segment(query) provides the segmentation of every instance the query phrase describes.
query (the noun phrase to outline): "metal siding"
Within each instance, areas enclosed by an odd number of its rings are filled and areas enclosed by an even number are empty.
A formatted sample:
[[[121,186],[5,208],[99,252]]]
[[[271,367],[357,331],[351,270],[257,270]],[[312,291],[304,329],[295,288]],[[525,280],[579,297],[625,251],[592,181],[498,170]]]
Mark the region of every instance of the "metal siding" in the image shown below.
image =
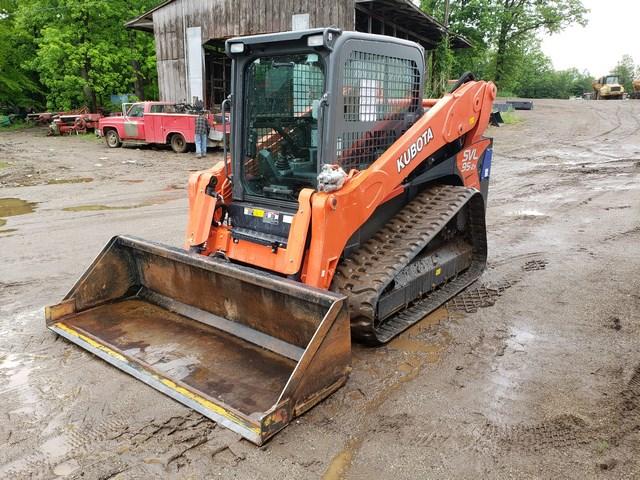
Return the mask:
[[[323,27],[335,25],[345,30],[354,30],[354,22],[355,0],[217,0],[176,0],[153,12],[159,87],[161,100],[172,101],[187,101],[187,94],[183,16],[187,27],[202,27],[203,43],[215,39],[222,39],[242,35],[287,31],[291,29],[291,18],[293,14],[309,13],[310,27]]]
[[[153,15],[157,58],[158,80],[161,100],[168,101],[183,101],[187,99],[184,39],[182,16],[183,0],[178,0],[156,11]]]
[[[161,38],[158,50],[159,59],[176,59],[183,56],[183,27],[182,22],[183,8],[187,27],[202,27],[204,40],[227,38],[234,36],[291,30],[291,16],[295,14],[308,13],[310,17],[310,27],[320,27],[334,25],[347,30],[354,29],[354,0],[279,0],[275,1],[263,0],[177,0],[157,10],[153,14],[156,39]]]

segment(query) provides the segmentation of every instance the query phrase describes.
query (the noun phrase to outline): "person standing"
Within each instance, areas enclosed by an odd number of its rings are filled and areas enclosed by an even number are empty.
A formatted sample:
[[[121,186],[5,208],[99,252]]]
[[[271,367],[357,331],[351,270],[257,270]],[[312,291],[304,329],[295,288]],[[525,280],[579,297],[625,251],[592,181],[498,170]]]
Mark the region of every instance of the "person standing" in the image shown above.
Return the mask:
[[[195,120],[195,134],[196,156],[197,158],[201,158],[206,156],[207,150],[207,142],[209,130],[209,124],[207,120],[207,117],[204,111],[200,111],[197,116]]]

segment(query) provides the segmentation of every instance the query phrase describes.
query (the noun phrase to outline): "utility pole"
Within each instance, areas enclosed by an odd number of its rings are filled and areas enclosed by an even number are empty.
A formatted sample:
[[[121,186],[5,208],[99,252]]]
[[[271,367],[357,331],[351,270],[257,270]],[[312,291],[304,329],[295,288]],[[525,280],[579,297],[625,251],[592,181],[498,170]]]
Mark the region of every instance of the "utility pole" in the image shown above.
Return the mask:
[[[443,22],[445,30],[442,42],[443,42],[446,52],[441,51],[440,54],[445,56],[448,55],[449,45],[449,27],[450,5],[450,0],[445,0],[444,5],[444,17]],[[440,92],[447,92],[447,83],[449,72],[449,67],[447,67],[442,71],[438,72],[438,78],[436,78],[436,89]]]
[[[449,26],[449,22],[450,6],[450,2],[449,0],[445,0],[444,20],[444,25],[448,30]]]

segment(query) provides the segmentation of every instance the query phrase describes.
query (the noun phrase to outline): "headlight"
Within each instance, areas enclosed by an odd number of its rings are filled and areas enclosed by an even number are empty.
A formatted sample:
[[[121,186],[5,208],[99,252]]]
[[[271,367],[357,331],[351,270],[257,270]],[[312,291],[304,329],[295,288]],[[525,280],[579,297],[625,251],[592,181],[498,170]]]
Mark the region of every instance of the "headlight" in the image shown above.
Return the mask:
[[[240,53],[244,52],[245,47],[244,43],[240,42],[236,43],[231,43],[230,46],[230,52],[233,53]]]
[[[323,46],[324,44],[324,38],[322,34],[318,35],[315,35],[307,37],[307,45],[310,47],[314,47]]]

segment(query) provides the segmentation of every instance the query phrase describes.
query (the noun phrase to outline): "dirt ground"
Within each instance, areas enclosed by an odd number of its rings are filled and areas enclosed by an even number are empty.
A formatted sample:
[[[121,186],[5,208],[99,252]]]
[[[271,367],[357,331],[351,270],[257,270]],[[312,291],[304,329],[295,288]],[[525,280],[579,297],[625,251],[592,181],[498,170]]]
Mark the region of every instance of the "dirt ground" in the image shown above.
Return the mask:
[[[490,265],[479,282],[386,347],[374,349],[353,346],[353,373],[346,386],[259,448],[44,329],[43,306],[58,302],[113,234],[125,233],[180,246],[187,210],[185,183],[190,171],[208,166],[215,155],[203,160],[162,150],[128,148],[111,150],[92,137],[47,138],[42,130],[0,133],[0,323],[0,478],[222,478],[325,479],[508,478],[638,478],[640,469],[640,102],[536,101],[535,111],[518,113],[522,122],[494,129],[495,149],[488,213]]]

